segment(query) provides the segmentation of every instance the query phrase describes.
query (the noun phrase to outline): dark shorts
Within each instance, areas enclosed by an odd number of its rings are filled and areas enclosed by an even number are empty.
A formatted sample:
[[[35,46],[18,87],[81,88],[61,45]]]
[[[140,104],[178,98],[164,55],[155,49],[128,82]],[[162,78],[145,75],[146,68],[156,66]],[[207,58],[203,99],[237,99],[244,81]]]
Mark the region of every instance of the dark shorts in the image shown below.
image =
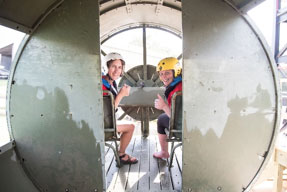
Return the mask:
[[[166,134],[165,132],[165,128],[167,128],[168,130],[169,126],[169,120],[170,118],[164,113],[162,114],[158,117],[157,124],[157,130],[159,134]]]

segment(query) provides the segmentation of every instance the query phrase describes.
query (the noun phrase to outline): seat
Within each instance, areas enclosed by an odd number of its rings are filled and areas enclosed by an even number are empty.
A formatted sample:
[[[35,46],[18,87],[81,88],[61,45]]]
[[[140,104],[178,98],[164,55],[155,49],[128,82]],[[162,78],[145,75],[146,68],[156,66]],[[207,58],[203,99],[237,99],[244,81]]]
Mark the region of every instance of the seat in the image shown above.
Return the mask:
[[[176,148],[182,145],[182,93],[181,91],[177,91],[179,92],[175,92],[172,96],[171,107],[171,115],[169,125],[169,129],[165,129],[165,131],[168,137],[167,140],[167,142],[171,142],[172,143],[171,148],[171,153],[169,165],[169,169],[170,167],[171,169],[175,151]],[[174,142],[179,142],[178,144],[174,146]]]
[[[109,91],[104,90],[103,92],[104,94],[103,98],[104,118],[104,128],[105,140],[105,144],[106,146],[111,148],[113,151],[116,159],[117,167],[119,167],[121,166],[118,153],[118,146],[117,141],[119,141],[119,140],[116,129],[115,107],[114,104],[114,98],[113,94]],[[115,147],[111,144],[107,142],[110,141],[111,141],[115,143]]]

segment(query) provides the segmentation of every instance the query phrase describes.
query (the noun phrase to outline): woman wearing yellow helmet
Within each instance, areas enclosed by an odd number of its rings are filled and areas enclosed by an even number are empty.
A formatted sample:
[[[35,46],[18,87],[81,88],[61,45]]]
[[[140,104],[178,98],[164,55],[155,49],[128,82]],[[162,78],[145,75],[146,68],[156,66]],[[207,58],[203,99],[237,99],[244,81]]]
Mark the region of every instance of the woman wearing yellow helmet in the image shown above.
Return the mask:
[[[161,151],[157,152],[156,152],[152,155],[156,158],[168,158],[169,156],[168,148],[168,144],[166,140],[167,136],[165,132],[165,129],[169,127],[169,121],[171,113],[171,99],[173,94],[178,91],[182,91],[182,86],[181,67],[179,66],[179,62],[176,58],[172,57],[168,57],[163,59],[158,63],[157,68],[160,78],[166,88],[165,92],[165,96],[167,100],[167,104],[165,101],[158,93],[158,99],[155,100],[155,108],[162,110],[165,112],[158,117],[157,126],[158,135],[161,148]]]

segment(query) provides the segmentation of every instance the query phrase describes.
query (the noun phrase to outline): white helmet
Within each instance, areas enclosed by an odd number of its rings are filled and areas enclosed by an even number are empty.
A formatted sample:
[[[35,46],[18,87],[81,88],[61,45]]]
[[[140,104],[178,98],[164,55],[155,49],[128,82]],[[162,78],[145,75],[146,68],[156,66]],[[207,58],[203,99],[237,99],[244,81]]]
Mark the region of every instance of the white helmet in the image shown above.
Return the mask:
[[[105,56],[105,59],[106,63],[112,60],[116,60],[119,59],[123,61],[124,61],[123,57],[118,53],[113,52],[108,54]]]
[[[108,69],[110,64],[109,61],[120,59],[118,60],[121,60],[123,70],[122,68],[122,72],[121,75],[122,77],[124,73],[125,63],[125,62],[122,56],[118,53],[113,52],[111,53],[110,53],[105,56],[105,58],[106,64]]]

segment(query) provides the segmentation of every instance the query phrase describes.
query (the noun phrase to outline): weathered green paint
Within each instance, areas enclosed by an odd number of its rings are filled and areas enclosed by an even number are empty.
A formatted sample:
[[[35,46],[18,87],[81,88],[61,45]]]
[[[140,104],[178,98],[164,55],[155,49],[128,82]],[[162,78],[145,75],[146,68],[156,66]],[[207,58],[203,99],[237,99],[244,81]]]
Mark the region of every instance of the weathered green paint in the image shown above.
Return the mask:
[[[33,34],[25,47],[14,69],[13,83],[10,89],[9,112],[12,134],[16,142],[16,150],[19,157],[27,174],[40,191],[103,191],[105,187],[104,164],[104,145],[103,116],[101,82],[101,75],[99,39],[99,17],[98,2],[91,0],[78,1],[66,0],[62,5],[51,13]]]
[[[33,184],[29,179],[24,172],[22,168],[21,163],[16,154],[13,148],[12,148],[0,155],[0,171],[1,169],[0,176],[0,191],[7,192],[15,192],[24,191],[23,188],[26,191],[32,192],[36,192],[38,191]]]
[[[279,117],[278,91],[274,65],[264,47],[263,41],[250,26],[246,20],[230,6],[226,2],[217,0],[195,0],[191,1],[183,1],[183,62],[184,68],[183,73],[183,102],[184,122],[183,145],[183,191],[202,192],[229,191],[244,191],[250,184],[254,178],[262,169],[270,156]]]

